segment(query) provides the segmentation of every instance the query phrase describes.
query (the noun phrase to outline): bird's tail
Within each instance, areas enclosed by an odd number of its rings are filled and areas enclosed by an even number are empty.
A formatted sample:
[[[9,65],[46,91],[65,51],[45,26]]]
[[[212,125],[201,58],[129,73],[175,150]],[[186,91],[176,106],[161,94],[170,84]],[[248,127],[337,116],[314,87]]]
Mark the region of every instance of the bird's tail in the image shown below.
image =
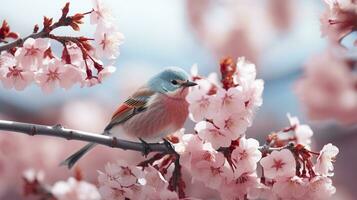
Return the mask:
[[[83,156],[97,144],[94,143],[90,143],[88,144],[76,152],[60,163],[60,166],[64,165],[68,167],[68,169],[71,169],[79,159]]]

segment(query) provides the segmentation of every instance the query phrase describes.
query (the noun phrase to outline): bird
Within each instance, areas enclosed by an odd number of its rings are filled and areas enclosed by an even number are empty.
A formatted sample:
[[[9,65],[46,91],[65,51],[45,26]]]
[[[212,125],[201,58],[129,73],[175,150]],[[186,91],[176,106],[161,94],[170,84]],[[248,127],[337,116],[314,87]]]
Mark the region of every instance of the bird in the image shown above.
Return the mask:
[[[189,91],[188,88],[197,85],[195,82],[189,80],[189,76],[186,71],[178,67],[167,67],[160,72],[149,79],[148,82],[134,92],[127,100],[120,104],[112,116],[111,120],[105,128],[102,134],[115,136],[121,138],[138,139],[143,142],[156,142],[168,135],[182,128],[189,114],[186,98]],[[95,143],[89,143],[59,164],[64,165],[70,169],[75,165],[77,161],[96,145]]]

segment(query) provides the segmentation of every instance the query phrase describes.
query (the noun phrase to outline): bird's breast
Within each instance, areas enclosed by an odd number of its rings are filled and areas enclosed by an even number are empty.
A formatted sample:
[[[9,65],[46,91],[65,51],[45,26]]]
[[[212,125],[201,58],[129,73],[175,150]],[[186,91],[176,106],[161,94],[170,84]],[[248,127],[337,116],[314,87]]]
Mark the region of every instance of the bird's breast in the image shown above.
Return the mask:
[[[149,102],[146,110],[134,116],[127,121],[123,124],[123,128],[126,133],[131,136],[138,137],[151,141],[159,140],[163,137],[174,132],[183,127],[183,126],[188,115],[188,104],[184,98],[176,99],[178,98],[172,98],[162,94],[156,94]]]

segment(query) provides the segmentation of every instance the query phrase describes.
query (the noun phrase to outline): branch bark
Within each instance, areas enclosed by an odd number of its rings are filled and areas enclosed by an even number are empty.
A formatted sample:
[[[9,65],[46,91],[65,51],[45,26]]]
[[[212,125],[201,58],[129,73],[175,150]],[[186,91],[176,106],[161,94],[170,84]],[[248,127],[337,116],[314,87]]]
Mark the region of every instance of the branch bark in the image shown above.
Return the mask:
[[[125,150],[129,150],[138,151],[143,153],[158,152],[169,154],[173,153],[171,148],[167,145],[163,143],[145,143],[135,142],[124,140],[111,136],[86,132],[77,130],[69,129],[65,128],[60,125],[48,126],[36,124],[26,123],[17,122],[4,120],[0,120],[0,130],[12,132],[17,132],[26,134],[32,136],[37,135],[41,135],[57,137],[62,138],[69,140],[76,140],[96,143],[114,148],[119,148]]]

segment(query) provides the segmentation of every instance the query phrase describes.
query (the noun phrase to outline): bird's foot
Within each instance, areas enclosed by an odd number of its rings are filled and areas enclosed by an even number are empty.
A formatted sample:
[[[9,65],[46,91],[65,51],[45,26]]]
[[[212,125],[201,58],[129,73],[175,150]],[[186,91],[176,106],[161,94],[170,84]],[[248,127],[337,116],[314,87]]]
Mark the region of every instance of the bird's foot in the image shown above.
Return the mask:
[[[163,138],[162,140],[164,141],[164,144],[168,150],[168,152],[177,156],[179,154],[175,151],[174,147],[167,139]]]
[[[144,140],[142,138],[138,138],[140,141],[143,147],[143,151],[142,152],[143,156],[147,157],[147,156],[152,150],[149,143],[148,143]]]

